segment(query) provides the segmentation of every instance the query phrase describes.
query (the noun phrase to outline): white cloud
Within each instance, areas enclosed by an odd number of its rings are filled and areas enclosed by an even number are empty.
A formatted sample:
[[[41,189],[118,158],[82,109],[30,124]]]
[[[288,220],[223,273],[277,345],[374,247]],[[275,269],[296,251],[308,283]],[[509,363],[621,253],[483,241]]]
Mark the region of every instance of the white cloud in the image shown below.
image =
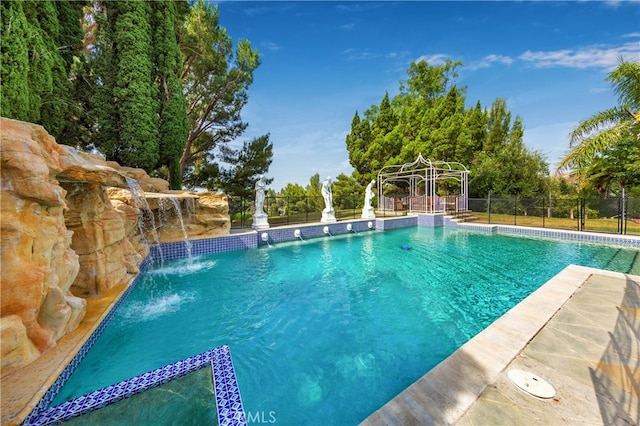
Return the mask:
[[[620,4],[625,3],[636,3],[640,2],[640,0],[606,0],[604,3],[609,6],[615,8],[617,8]]]
[[[417,63],[422,61],[426,61],[430,66],[441,65],[445,63],[449,58],[450,60],[450,55],[444,54],[434,54],[430,55],[423,55],[417,58],[415,61]]]
[[[343,51],[342,54],[345,55],[347,60],[358,60],[369,59],[379,57],[379,54],[375,54],[371,53],[368,49],[361,49],[350,48]]]
[[[475,70],[483,68],[487,68],[491,66],[496,63],[506,65],[510,65],[515,61],[511,57],[493,54],[490,54],[478,61],[470,64],[468,68],[471,70]]]
[[[349,48],[342,51],[342,55],[346,56],[346,60],[357,60],[378,59],[382,58],[393,59],[406,57],[408,53],[405,51],[392,51],[384,53],[380,52],[372,52],[367,48],[363,49]]]
[[[275,42],[265,41],[266,42],[261,42],[261,46],[270,51],[277,51],[281,49],[282,47],[276,43]]]
[[[342,29],[349,31],[354,29],[355,28],[355,24],[351,23],[349,24],[345,24],[339,27]]]
[[[626,34],[621,37],[625,38],[640,38],[640,32],[634,32],[632,33]]]
[[[245,14],[252,17],[255,16],[263,15],[269,13],[272,9],[272,8],[264,6],[257,6],[253,7],[245,8],[244,11]]]
[[[339,4],[336,8],[339,12],[348,13],[354,12],[359,13],[380,8],[384,6],[384,5],[380,3],[385,3],[383,2],[350,2],[344,3]]]
[[[591,46],[576,50],[568,49],[553,51],[539,51],[535,52],[529,50],[519,56],[518,59],[530,63],[537,68],[551,68],[560,67],[584,69],[589,68],[603,68],[608,70],[616,67],[619,63],[620,56],[627,58],[636,58],[640,56],[640,42],[630,42],[618,47],[606,47],[598,45]]]

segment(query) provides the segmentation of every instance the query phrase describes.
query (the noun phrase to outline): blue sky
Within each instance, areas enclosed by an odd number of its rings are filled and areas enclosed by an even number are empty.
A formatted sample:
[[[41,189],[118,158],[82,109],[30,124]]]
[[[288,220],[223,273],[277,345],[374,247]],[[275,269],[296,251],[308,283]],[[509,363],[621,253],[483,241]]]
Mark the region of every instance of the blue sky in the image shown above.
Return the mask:
[[[525,125],[524,141],[528,147],[542,152],[552,168],[568,149],[568,134],[574,126],[594,113],[617,105],[617,101],[605,79],[622,54],[627,60],[640,61],[640,1],[539,2],[465,1],[423,2],[372,2],[334,1],[314,2],[226,1],[219,3],[220,23],[234,40],[247,39],[259,50],[262,63],[256,71],[242,118],[250,125],[239,142],[268,133],[274,148],[273,162],[267,175],[275,179],[270,188],[278,191],[288,183],[306,185],[313,174],[318,173],[323,177],[351,173],[345,142],[353,116],[380,102],[386,91],[392,97],[398,93],[399,83],[407,78],[406,71],[412,61],[425,60],[433,66],[449,58],[463,61],[456,84],[467,87],[467,106],[473,106],[479,100],[487,109],[496,98],[503,98],[514,116],[519,114]]]

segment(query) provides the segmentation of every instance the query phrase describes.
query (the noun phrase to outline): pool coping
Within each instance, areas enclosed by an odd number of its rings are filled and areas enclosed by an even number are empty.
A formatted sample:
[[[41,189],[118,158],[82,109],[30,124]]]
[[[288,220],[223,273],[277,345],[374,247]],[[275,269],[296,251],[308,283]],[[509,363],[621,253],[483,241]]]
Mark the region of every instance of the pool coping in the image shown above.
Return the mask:
[[[478,400],[483,392],[497,381],[501,374],[584,284],[594,275],[614,277],[630,277],[640,279],[639,276],[574,265],[568,266],[466,343],[411,385],[365,419],[360,425],[431,424],[456,424]]]

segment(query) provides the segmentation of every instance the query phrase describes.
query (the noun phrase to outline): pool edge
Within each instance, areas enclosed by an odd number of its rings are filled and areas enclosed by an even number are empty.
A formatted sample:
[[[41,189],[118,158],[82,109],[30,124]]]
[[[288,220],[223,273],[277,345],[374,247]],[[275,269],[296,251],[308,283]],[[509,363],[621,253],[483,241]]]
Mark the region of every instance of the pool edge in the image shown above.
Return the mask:
[[[363,426],[387,424],[457,424],[479,399],[482,393],[493,385],[513,361],[585,283],[594,275],[606,276],[618,278],[629,277],[640,280],[639,276],[574,265],[569,265],[444,360],[361,422]]]

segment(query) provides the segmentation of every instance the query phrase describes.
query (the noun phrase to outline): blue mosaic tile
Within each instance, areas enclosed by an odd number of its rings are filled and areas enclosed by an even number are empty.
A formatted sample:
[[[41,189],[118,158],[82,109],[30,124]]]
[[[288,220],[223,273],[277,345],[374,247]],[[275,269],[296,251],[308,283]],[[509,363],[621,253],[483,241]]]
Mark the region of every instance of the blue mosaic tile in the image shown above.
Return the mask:
[[[418,225],[418,216],[405,216],[407,217],[396,218],[376,219],[376,229],[385,230],[389,230],[410,227]]]
[[[574,241],[590,242],[599,244],[614,245],[635,248],[640,248],[640,237],[624,235],[616,235],[602,234],[583,231],[571,231],[550,229],[548,228],[543,229],[503,225],[496,225],[497,229],[499,233],[541,237]]]
[[[214,349],[214,354],[211,361],[218,419],[220,425],[239,426],[247,424],[231,356],[228,345]]]
[[[339,222],[328,224],[327,223],[303,224],[296,226],[273,228],[261,230],[256,233],[257,243],[260,246],[273,245],[283,242],[294,241],[299,239],[295,234],[296,230],[300,231],[300,237],[304,240],[315,238],[325,237],[329,236],[324,231],[325,227],[328,229],[330,236],[334,236],[352,233],[358,233],[368,231],[375,229],[375,220],[363,220],[356,220]],[[369,228],[368,223],[371,222],[373,228]],[[263,235],[266,235],[266,241],[263,241]],[[351,231],[346,227],[351,224]]]
[[[205,367],[211,364],[216,394],[216,400],[218,407],[218,416],[220,424],[235,425],[246,425],[245,417],[229,348],[225,345],[129,379],[63,403],[57,406],[34,411],[22,424],[27,425],[42,425],[63,422],[117,402],[150,389],[156,387]]]

